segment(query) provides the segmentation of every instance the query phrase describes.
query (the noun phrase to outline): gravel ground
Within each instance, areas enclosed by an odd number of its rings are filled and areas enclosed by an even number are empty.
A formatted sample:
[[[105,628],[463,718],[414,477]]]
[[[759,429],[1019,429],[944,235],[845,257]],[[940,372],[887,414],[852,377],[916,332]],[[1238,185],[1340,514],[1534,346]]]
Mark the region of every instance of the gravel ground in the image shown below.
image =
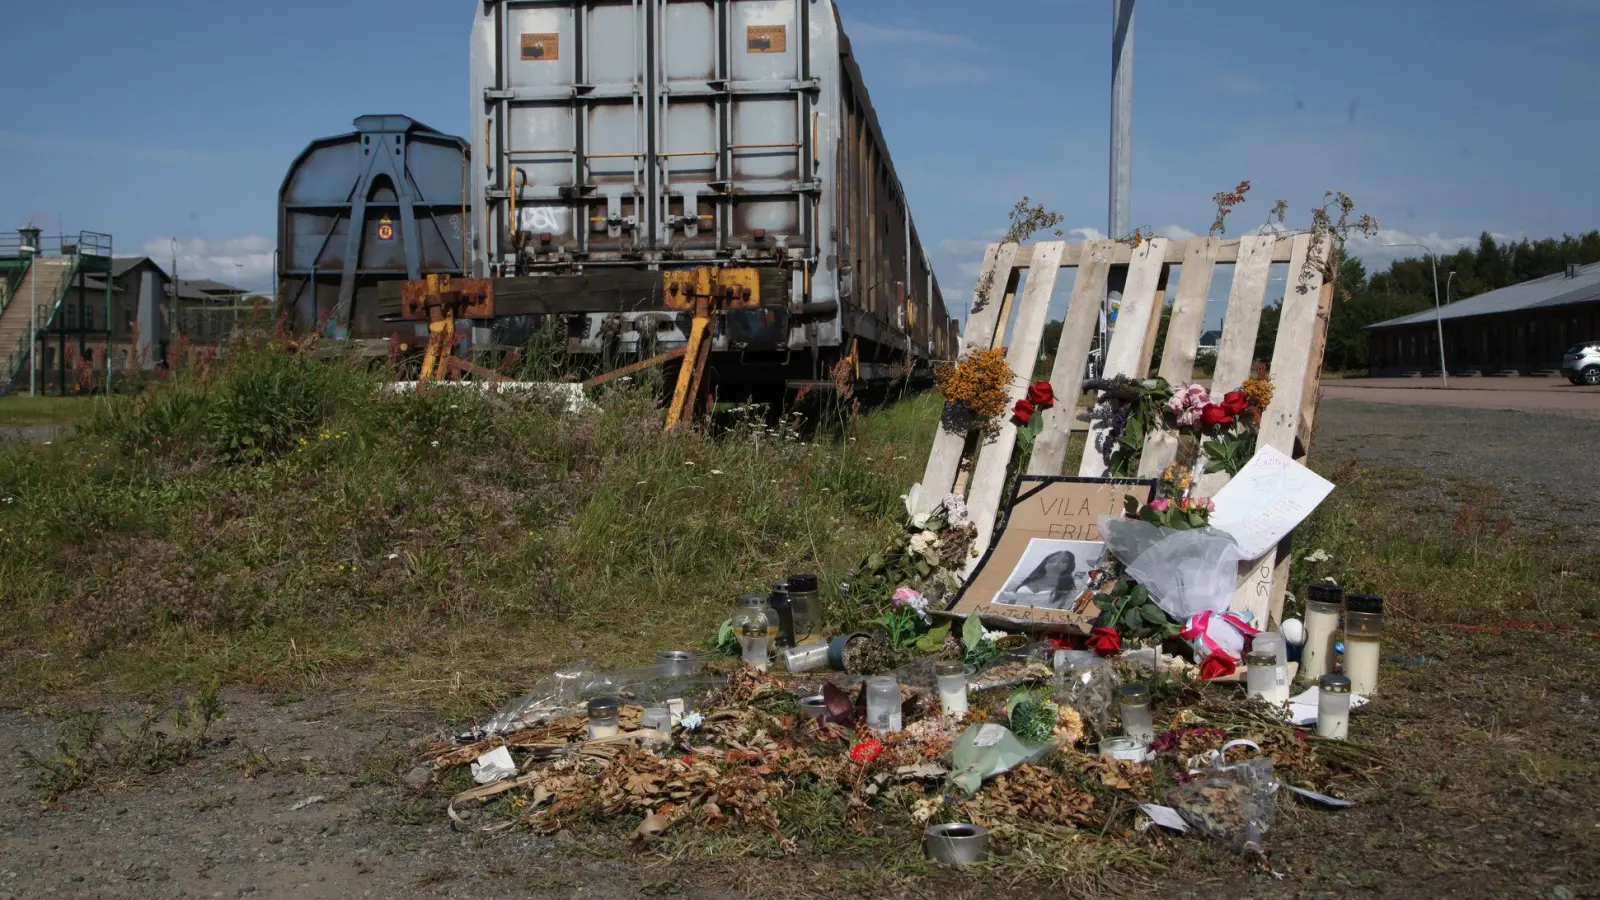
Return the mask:
[[[1381,404],[1325,399],[1320,406],[1318,434],[1312,456],[1322,465],[1353,459],[1363,464],[1417,471],[1424,476],[1417,498],[1450,514],[1461,500],[1484,487],[1491,488],[1517,528],[1560,534],[1600,551],[1600,530],[1592,527],[1600,518],[1600,423],[1573,417],[1506,410]]]

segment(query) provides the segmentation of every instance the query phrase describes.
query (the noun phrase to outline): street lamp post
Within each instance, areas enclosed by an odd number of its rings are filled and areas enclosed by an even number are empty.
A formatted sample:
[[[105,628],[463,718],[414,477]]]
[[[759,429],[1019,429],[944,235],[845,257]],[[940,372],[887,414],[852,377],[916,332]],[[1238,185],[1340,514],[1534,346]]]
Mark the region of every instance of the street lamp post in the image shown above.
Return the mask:
[[[1430,247],[1424,244],[1416,242],[1405,242],[1384,244],[1390,247],[1418,247],[1426,251],[1432,268],[1432,279],[1436,310],[1436,323],[1438,334],[1441,369],[1441,377],[1444,388],[1448,388],[1448,368],[1446,358],[1439,289],[1437,277],[1437,257]]]

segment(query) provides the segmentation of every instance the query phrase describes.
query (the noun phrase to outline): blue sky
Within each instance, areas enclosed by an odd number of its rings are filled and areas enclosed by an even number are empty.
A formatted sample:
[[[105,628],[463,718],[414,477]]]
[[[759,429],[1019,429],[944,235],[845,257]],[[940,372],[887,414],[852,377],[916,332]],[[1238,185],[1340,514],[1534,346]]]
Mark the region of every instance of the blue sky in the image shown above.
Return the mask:
[[[1600,0],[1415,0],[1326,4],[1138,0],[1133,222],[1176,237],[1207,230],[1214,193],[1251,178],[1253,201],[1234,216],[1238,227],[1258,225],[1273,199],[1287,199],[1296,225],[1329,187],[1346,191],[1382,222],[1385,233],[1354,248],[1378,265],[1397,252],[1378,244],[1421,239],[1445,251],[1481,233],[1538,237],[1599,227],[1600,67]],[[0,229],[25,223],[112,232],[121,252],[169,256],[172,237],[180,241],[183,271],[263,287],[269,282],[277,189],[292,158],[313,138],[346,131],[357,114],[398,111],[453,134],[466,131],[467,34],[476,0],[275,0],[271,3],[77,0],[72,3],[27,3],[7,10],[8,49],[0,58],[7,99],[0,112]],[[918,222],[954,309],[969,292],[981,245],[1004,227],[1007,210],[1024,193],[1064,214],[1067,230],[1106,228],[1110,0],[838,0]]]

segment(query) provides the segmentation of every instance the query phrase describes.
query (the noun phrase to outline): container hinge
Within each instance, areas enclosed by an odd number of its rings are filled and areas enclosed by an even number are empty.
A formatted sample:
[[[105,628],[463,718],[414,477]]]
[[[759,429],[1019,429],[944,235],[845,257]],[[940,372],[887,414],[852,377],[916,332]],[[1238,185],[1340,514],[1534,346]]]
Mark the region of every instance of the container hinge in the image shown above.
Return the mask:
[[[497,101],[514,99],[515,95],[515,91],[511,90],[495,89],[485,89],[484,96],[486,101]]]
[[[809,92],[816,93],[821,91],[821,83],[819,77],[810,79],[791,82],[788,89],[799,92]]]

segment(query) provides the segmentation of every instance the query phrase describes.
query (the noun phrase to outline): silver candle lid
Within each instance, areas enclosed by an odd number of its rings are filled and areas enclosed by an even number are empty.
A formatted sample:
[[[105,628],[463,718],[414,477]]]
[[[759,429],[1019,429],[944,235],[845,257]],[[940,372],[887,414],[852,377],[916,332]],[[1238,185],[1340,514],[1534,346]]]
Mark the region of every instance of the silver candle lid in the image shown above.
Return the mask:
[[[1351,694],[1352,686],[1351,679],[1346,676],[1338,674],[1327,674],[1319,677],[1318,684],[1321,691],[1333,694]]]

